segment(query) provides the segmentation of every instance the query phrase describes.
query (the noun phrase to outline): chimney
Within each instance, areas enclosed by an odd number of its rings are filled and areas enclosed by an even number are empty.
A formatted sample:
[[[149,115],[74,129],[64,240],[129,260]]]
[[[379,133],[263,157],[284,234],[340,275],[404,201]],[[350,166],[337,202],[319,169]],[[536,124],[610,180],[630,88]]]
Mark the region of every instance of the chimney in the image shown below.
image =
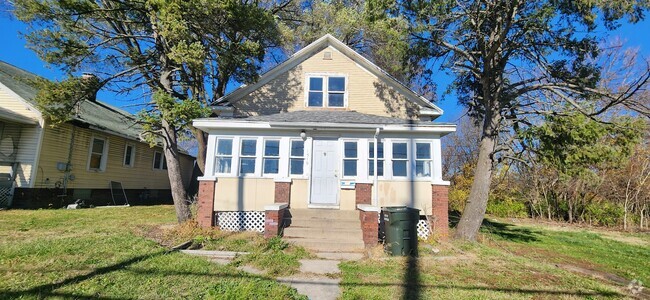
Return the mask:
[[[87,97],[89,101],[95,102],[97,93],[100,87],[100,82],[98,77],[92,73],[84,72],[81,77],[84,89],[84,90],[87,94]]]

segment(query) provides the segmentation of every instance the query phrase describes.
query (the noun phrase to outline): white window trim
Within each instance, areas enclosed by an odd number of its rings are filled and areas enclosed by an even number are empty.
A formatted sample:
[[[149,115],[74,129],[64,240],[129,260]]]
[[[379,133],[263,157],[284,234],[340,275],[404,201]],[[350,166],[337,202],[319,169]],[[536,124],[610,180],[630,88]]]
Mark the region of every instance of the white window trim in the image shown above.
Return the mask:
[[[307,158],[306,160],[307,152],[306,154],[307,148],[307,143],[305,140],[293,138],[289,139],[289,143],[288,156],[289,157],[288,164],[288,174],[290,178],[306,178],[307,174],[306,166]],[[291,159],[302,159],[303,161],[303,170],[302,174],[291,174]],[[303,143],[303,156],[294,156],[292,152],[292,143],[295,141],[302,141]]]
[[[105,172],[107,166],[108,152],[109,142],[107,138],[93,135],[91,137],[89,146],[87,164],[87,171],[98,172]],[[90,164],[92,153],[93,144],[95,139],[104,141],[104,145],[102,155],[100,162],[100,166],[98,169],[90,167]]]
[[[125,145],[123,159],[123,167],[132,168],[133,168],[135,164],[136,146],[135,144],[131,143],[126,143]],[[128,147],[130,147],[132,148],[131,155],[130,159],[129,164],[126,164],[126,160],[125,162]]]
[[[261,152],[262,158],[261,163],[262,161],[262,167],[261,169],[262,177],[267,178],[272,178],[279,177],[281,172],[280,171],[280,162],[282,154],[281,150],[281,146],[282,142],[280,138],[264,138],[262,144],[263,148]],[[277,159],[278,161],[278,172],[276,173],[265,173],[264,170],[264,166],[265,160],[266,158]],[[267,156],[266,153],[266,145],[267,141],[277,141],[278,143],[278,155],[276,156]]]
[[[165,162],[165,155],[163,151],[159,150],[154,150],[154,155],[152,161],[152,169],[155,170],[166,171],[163,166],[164,166]],[[156,153],[160,153],[161,155],[160,167],[156,167],[155,162],[155,157]]]
[[[347,74],[335,73],[307,73],[305,77],[305,81],[304,104],[305,108],[338,108],[342,109],[348,107],[349,79]],[[343,93],[344,97],[344,101],[343,106],[329,106],[328,87],[329,77],[343,77],[345,81],[344,89],[345,89]],[[323,87],[321,92],[323,93],[323,106],[309,106],[309,96],[310,88],[309,79],[314,77],[323,78]],[[341,93],[337,91],[336,93]]]
[[[341,153],[340,158],[341,156],[340,163],[340,179],[357,179],[360,175],[359,160],[360,162],[359,143],[359,139],[353,139],[345,138],[341,139],[340,148]],[[347,158],[345,155],[345,142],[355,142],[357,146],[356,157],[352,158]],[[344,165],[345,160],[355,160],[356,164],[356,175],[350,176],[345,176],[345,163]]]
[[[391,178],[404,179],[412,179],[411,172],[412,157],[411,150],[411,140],[405,139],[392,139],[390,142],[390,168]],[[393,153],[393,145],[399,143],[405,143],[406,147],[407,159],[395,159]],[[395,175],[393,171],[394,167],[393,165],[395,160],[400,161],[406,161],[406,176],[399,176]],[[384,175],[386,175],[386,167],[384,170]],[[385,158],[383,159],[386,160],[386,151],[384,154]],[[386,146],[386,143],[383,144]]]
[[[383,162],[383,175],[379,175],[377,179],[382,179],[387,178],[386,174],[388,173],[386,172],[387,166],[387,155],[386,148],[387,144],[386,140],[384,140],[380,139],[379,143],[383,144],[384,149],[383,150],[384,155],[383,158],[378,159],[377,163],[378,167],[380,163]],[[370,146],[375,142],[374,139],[369,139],[367,144],[368,146],[368,155],[367,159],[368,165],[367,171],[368,169],[368,177],[369,179],[373,179],[375,175],[374,174],[370,174],[370,167],[372,164],[374,168],[374,164],[373,162],[375,158],[371,158],[370,155],[370,150],[374,150],[374,146]],[[376,152],[374,155],[377,156]]]
[[[430,180],[433,176],[433,162],[434,160],[432,140],[414,139],[413,142],[414,147],[413,148],[412,158],[413,163],[412,168],[412,178],[417,179],[425,179]],[[417,144],[419,143],[428,144],[430,148],[430,159],[417,159]],[[417,170],[416,165],[418,161],[428,161],[430,165],[430,176],[419,176],[416,174]]]
[[[214,145],[214,153],[213,174],[218,175],[230,175],[232,174],[235,167],[233,163],[234,159],[234,154],[233,154],[235,147],[235,138],[233,137],[216,137]],[[226,173],[219,173],[216,164],[218,161],[218,157],[230,158],[231,160],[230,168],[230,172]],[[219,140],[231,140],[231,148],[230,155],[219,155],[218,152],[218,144]]]
[[[240,177],[259,177],[260,171],[261,170],[260,155],[259,139],[256,137],[239,137],[239,143],[237,165],[238,166],[236,174]],[[255,161],[255,168],[253,173],[249,173],[245,174],[241,173],[241,162],[242,158],[248,159],[252,157]],[[243,155],[242,153],[244,141],[248,140],[255,141],[255,155]]]

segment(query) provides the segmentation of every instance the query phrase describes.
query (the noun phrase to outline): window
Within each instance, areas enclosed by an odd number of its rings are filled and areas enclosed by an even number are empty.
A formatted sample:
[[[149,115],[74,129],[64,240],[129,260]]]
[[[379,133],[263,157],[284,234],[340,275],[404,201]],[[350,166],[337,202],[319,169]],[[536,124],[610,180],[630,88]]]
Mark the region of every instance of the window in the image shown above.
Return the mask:
[[[135,146],[132,144],[126,144],[125,148],[123,165],[127,167],[132,167],[134,166],[135,152]]]
[[[344,107],[345,85],[345,77],[328,77],[328,107]]]
[[[431,156],[431,143],[416,143],[416,163],[415,167],[416,171],[416,177],[431,177],[431,167],[432,163]]]
[[[167,164],[163,153],[159,151],[155,151],[154,154],[153,168],[155,169],[162,170],[166,170],[167,168]]]
[[[393,172],[393,176],[400,177],[406,177],[407,175],[408,154],[407,143],[403,142],[397,142],[392,144],[392,162],[393,166],[392,168]]]
[[[310,77],[309,80],[308,104],[308,106],[313,107],[323,107],[323,77]]]
[[[231,173],[232,158],[232,154],[233,140],[231,139],[223,139],[219,138],[217,141],[217,148],[215,164],[215,173],[226,174]]]
[[[107,155],[107,142],[104,138],[93,137],[91,140],[88,167],[89,170],[104,171],[106,167]]]
[[[310,76],[308,79],[309,83],[308,92],[308,98],[307,105],[310,107],[345,107],[346,83],[346,77],[340,76]]]
[[[347,141],[343,143],[344,145],[343,176],[347,177],[348,176],[357,176],[357,142]]]
[[[279,174],[279,150],[280,140],[265,140],[264,148],[263,167],[263,174]]]
[[[378,176],[383,176],[384,174],[384,146],[383,142],[379,142],[377,146],[378,157],[377,166],[378,172]],[[374,152],[374,142],[370,142],[369,145],[369,168],[368,168],[370,176],[374,176],[374,157],[375,159]]]
[[[240,175],[251,174],[255,174],[256,154],[256,150],[257,140],[253,139],[243,139],[241,144],[240,157]]]
[[[290,175],[300,175],[304,174],[304,141],[300,140],[291,140],[290,159]]]

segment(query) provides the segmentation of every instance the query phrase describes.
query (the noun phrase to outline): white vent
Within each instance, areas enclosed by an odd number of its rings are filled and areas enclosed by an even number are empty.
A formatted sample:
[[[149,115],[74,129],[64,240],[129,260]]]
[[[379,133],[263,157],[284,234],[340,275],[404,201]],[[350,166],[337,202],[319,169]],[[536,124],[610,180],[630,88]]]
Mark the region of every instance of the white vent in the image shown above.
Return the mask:
[[[217,212],[217,224],[221,230],[230,231],[251,231],[264,232],[264,227],[265,211],[229,211],[227,212]]]
[[[332,52],[330,51],[326,51],[325,50],[323,59],[326,60],[332,60]]]

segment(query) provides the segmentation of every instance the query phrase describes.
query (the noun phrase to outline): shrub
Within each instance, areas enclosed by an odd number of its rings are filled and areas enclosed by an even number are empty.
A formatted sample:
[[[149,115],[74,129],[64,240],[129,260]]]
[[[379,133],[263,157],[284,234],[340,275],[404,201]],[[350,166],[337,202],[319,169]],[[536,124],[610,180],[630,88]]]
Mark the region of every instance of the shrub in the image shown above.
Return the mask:
[[[607,202],[594,202],[586,205],[585,208],[585,219],[589,221],[592,225],[611,226],[615,226],[622,223],[622,221],[624,214],[624,209],[617,205]]]

